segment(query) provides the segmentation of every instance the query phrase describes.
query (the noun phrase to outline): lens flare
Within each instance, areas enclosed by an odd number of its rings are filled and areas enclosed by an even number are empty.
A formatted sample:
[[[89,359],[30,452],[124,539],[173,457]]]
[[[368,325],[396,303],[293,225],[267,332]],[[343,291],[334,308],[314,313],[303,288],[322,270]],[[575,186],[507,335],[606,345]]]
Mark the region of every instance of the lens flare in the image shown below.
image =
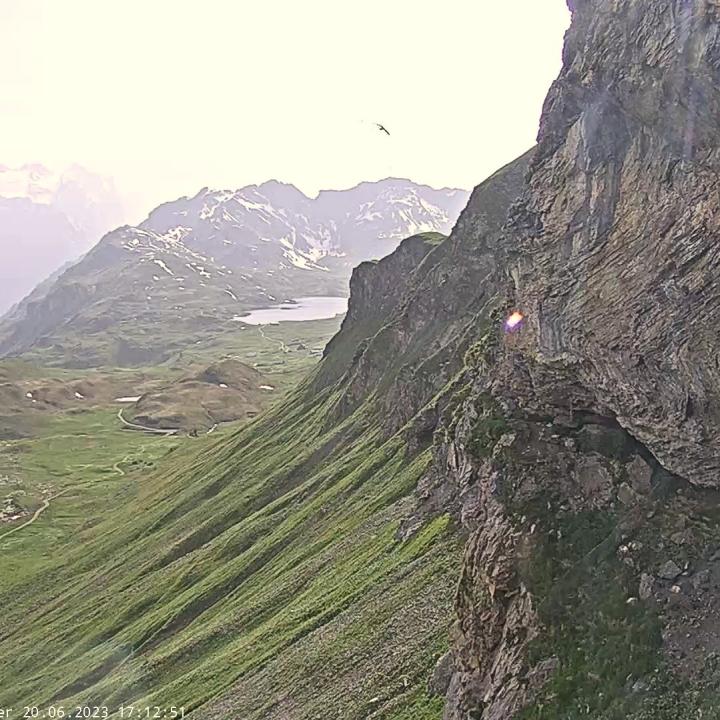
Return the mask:
[[[524,317],[522,313],[516,311],[509,316],[505,322],[505,326],[507,331],[513,331],[519,328],[523,321]]]

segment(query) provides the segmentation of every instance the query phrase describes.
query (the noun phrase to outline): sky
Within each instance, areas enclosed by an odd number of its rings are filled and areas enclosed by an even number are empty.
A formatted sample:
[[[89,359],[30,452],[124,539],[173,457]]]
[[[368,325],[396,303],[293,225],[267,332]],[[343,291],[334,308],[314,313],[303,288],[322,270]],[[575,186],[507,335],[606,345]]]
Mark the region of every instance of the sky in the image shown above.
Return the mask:
[[[472,187],[534,144],[544,96],[560,68],[563,36],[571,18],[563,0],[193,0],[0,0],[0,165],[40,162],[56,169],[75,162],[113,179],[132,207],[148,210],[161,202],[197,192],[201,187],[233,188],[274,179],[292,183],[308,194],[390,176],[404,177],[438,187]],[[391,134],[380,133],[375,123],[382,123]]]

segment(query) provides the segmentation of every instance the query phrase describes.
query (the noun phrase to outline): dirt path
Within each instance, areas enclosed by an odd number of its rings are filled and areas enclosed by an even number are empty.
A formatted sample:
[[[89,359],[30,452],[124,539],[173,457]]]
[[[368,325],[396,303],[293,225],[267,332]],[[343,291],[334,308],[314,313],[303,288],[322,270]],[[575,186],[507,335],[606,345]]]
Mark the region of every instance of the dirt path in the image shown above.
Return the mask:
[[[20,525],[11,529],[0,536],[0,541],[13,534],[33,524],[49,507],[51,502],[70,490],[66,489],[45,499],[42,506],[36,510],[31,519]]]
[[[285,341],[275,339],[268,336],[264,333],[262,325],[257,325],[260,334],[266,341],[270,342],[277,343],[280,350],[284,353],[288,353],[290,350],[288,346],[283,342]]]
[[[116,461],[112,467],[112,470],[121,476],[125,476],[126,474],[124,470],[119,465],[126,463],[130,458],[130,456],[125,456],[122,460]]]
[[[179,429],[166,429],[152,428],[127,421],[123,415],[123,409],[121,408],[118,412],[117,416],[124,426],[130,429],[147,433],[161,435],[175,435],[179,433]]]

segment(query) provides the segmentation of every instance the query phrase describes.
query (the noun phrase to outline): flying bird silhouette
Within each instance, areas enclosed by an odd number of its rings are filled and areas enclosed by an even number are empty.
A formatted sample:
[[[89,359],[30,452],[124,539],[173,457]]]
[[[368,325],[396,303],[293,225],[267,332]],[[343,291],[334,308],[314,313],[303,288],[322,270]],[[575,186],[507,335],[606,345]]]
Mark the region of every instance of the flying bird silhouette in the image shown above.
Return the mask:
[[[382,124],[378,123],[376,123],[377,126],[380,131],[385,132],[389,137],[390,135],[390,134],[388,130]]]

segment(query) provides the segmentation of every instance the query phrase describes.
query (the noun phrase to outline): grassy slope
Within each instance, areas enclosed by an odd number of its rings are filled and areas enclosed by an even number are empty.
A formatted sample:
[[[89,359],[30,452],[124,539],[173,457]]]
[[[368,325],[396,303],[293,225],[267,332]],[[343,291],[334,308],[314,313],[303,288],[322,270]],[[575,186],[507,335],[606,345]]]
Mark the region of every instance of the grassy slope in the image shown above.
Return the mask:
[[[404,437],[381,434],[382,418],[372,414],[382,405],[367,386],[349,406],[355,411],[333,427],[342,392],[310,377],[303,388],[232,437],[213,441],[201,455],[180,447],[157,472],[139,477],[135,493],[104,518],[58,549],[55,569],[0,592],[0,654],[8,660],[0,668],[0,703],[107,704],[113,711],[128,701],[190,707],[195,717],[252,720],[308,720],[316,718],[420,720],[439,719],[442,701],[426,697],[425,684],[436,657],[446,648],[462,548],[446,517],[431,518],[406,542],[395,538],[400,521],[414,510],[413,491],[430,461],[429,450],[410,457]],[[419,360],[437,326],[450,333],[442,313],[426,324],[411,313],[406,323],[414,341],[402,357],[388,357],[381,337],[369,362],[378,361],[380,393],[409,358]],[[445,270],[452,271],[455,258],[447,257]],[[423,290],[412,286],[414,303]],[[424,387],[420,397],[427,401],[432,394]],[[494,226],[486,217],[485,230]]]
[[[234,324],[233,332],[190,346],[169,360],[169,364],[188,363],[210,364],[225,356],[232,357],[254,367],[261,373],[275,375],[273,385],[283,389],[296,385],[318,361],[319,356],[328,341],[340,328],[342,316],[328,319],[302,322],[287,321],[271,326],[246,326],[239,323]],[[298,349],[299,344],[305,345],[305,349]]]
[[[106,367],[84,370],[67,370],[33,364],[25,360],[0,360],[0,441],[20,437],[36,437],[44,432],[42,428],[59,412],[78,411],[114,406],[115,397],[141,395],[169,385],[178,379],[199,372],[222,358],[233,358],[255,368],[269,380],[275,391],[264,398],[264,402],[272,401],[297,384],[317,363],[322,349],[339,327],[341,321],[339,317],[325,320],[302,322],[283,322],[278,325],[261,328],[236,324],[234,334],[187,346],[162,365],[139,367],[134,369]],[[41,400],[35,403],[25,395],[29,390]],[[85,399],[78,399],[72,391],[80,391]],[[188,401],[198,404],[199,398],[191,396]],[[128,407],[127,417],[132,417],[132,409]]]
[[[426,699],[421,688],[446,636],[460,550],[443,518],[435,519],[406,544],[395,540],[395,530],[429,456],[407,458],[399,438],[382,441],[366,406],[334,431],[319,433],[331,396],[308,405],[299,395],[227,441],[206,439],[207,451],[178,449],[158,473],[143,476],[96,525],[82,529],[57,548],[55,559],[1,592],[0,651],[7,660],[0,668],[0,703],[105,703],[116,709],[120,703],[141,700],[160,705],[200,706],[238,683],[221,706],[200,710],[199,717],[226,717],[226,705],[250,719],[282,717],[307,718],[321,711],[329,717],[404,717],[399,709],[415,705],[418,719],[429,705],[436,718],[437,703]],[[281,686],[271,678],[290,673],[296,679]],[[342,443],[343,453],[332,452]]]
[[[236,322],[229,322],[218,328],[208,325],[192,338],[182,334],[182,328],[172,327],[162,328],[161,333],[167,340],[167,347],[172,348],[162,367],[193,362],[215,362],[223,353],[235,355],[245,362],[278,368],[282,360],[276,356],[281,339],[289,344],[298,339],[309,348],[302,356],[308,356],[313,349],[320,350],[339,327],[343,317],[339,316],[331,319],[301,322],[283,322],[276,326],[262,328],[271,341],[262,336],[257,326],[251,326]],[[58,356],[56,348],[36,347],[23,354],[22,359],[51,370],[57,376],[78,374],[78,370],[62,370],[58,368],[64,363],[71,368],[70,358],[79,356],[68,350],[66,355]],[[77,341],[95,348],[95,342],[102,344],[92,351],[99,362],[89,366],[101,368],[111,354],[105,346],[108,338],[89,336]],[[157,340],[158,327],[149,326],[144,329],[148,336],[154,334],[153,343]],[[17,364],[18,361],[3,359],[2,364]],[[132,366],[143,369],[143,363],[136,363]],[[157,368],[158,364],[151,364],[144,367]],[[301,370],[308,370],[307,363]],[[46,375],[50,370],[43,370]]]
[[[0,525],[0,574],[4,593],[25,580],[41,576],[57,564],[56,551],[74,540],[78,532],[88,528],[134,492],[139,471],[146,470],[178,445],[179,440],[122,431],[113,410],[95,410],[87,413],[43,417],[43,423],[32,425],[38,437],[0,443],[0,496],[14,496],[23,507],[34,510],[41,506],[45,497],[53,498],[44,514],[31,526],[15,531],[19,523]]]
[[[0,523],[0,536],[26,521],[49,498],[62,493],[32,529],[22,531],[35,537],[35,556],[51,545],[43,539],[44,532],[56,543],[65,536],[58,531],[55,509],[64,516],[82,518],[84,522],[94,522],[125,481],[120,481],[126,455],[134,471],[133,460],[153,462],[164,446],[148,442],[146,437],[123,431],[116,415],[119,406],[114,400],[118,396],[138,395],[165,387],[176,379],[205,369],[220,356],[237,358],[259,369],[275,390],[259,397],[264,407],[280,400],[318,361],[317,353],[339,326],[340,318],[313,322],[285,322],[262,330],[250,326],[222,344],[193,345],[169,364],[136,369],[104,368],[82,371],[42,367],[19,360],[0,361],[0,508],[7,497],[30,514],[13,523]],[[12,573],[5,575],[5,582],[10,583],[33,562],[31,553],[21,553]],[[190,413],[202,399],[192,395],[175,397],[170,394],[169,401],[190,404],[185,409]],[[0,556],[0,571],[14,556],[14,551]],[[132,419],[132,406],[124,406],[125,416]],[[73,391],[83,392],[81,399]]]
[[[184,292],[178,297],[161,300],[158,305],[148,301],[145,308],[144,291],[140,289],[115,302],[109,299],[99,303],[91,303],[69,323],[53,330],[30,346],[21,343],[19,350],[6,348],[2,352],[22,352],[22,356],[40,365],[83,369],[108,365],[135,367],[158,364],[169,361],[189,345],[198,344],[202,346],[232,344],[236,342],[242,323],[231,321],[232,316],[267,303],[257,299],[234,306],[234,300],[229,305],[219,298],[230,299],[224,292],[210,293],[204,287],[200,292],[188,294]],[[0,323],[0,345],[3,340],[3,334],[27,320]],[[315,290],[299,293],[299,296],[326,295],[329,289],[324,284]],[[346,290],[342,281],[335,294],[344,294]]]

